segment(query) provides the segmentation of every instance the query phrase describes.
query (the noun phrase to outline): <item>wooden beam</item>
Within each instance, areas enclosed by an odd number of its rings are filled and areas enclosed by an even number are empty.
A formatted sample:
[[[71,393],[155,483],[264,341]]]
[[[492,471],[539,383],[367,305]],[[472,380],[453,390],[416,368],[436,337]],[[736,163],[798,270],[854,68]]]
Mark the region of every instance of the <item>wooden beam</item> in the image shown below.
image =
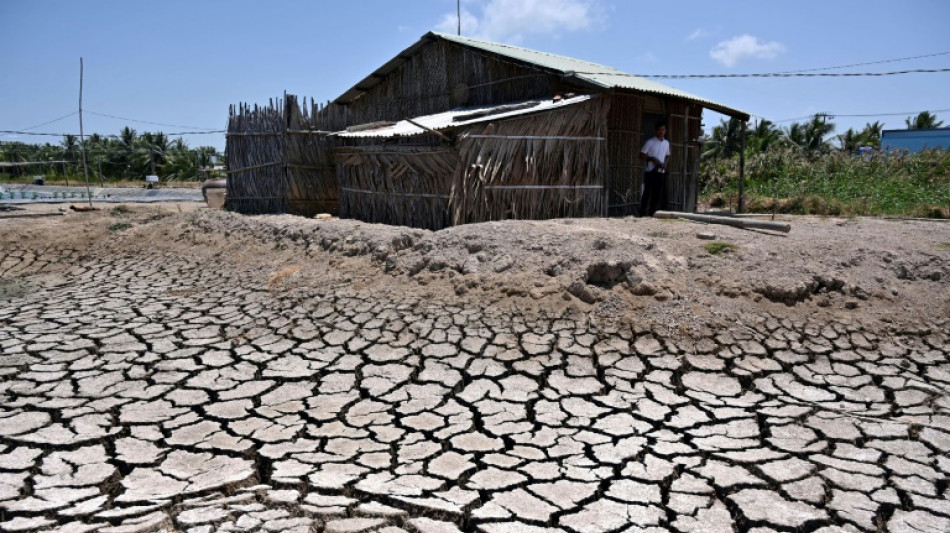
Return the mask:
[[[747,124],[746,120],[742,120],[740,130],[740,156],[739,179],[739,195],[737,211],[739,213],[744,213],[745,205],[744,189],[745,175],[745,148],[746,130]]]

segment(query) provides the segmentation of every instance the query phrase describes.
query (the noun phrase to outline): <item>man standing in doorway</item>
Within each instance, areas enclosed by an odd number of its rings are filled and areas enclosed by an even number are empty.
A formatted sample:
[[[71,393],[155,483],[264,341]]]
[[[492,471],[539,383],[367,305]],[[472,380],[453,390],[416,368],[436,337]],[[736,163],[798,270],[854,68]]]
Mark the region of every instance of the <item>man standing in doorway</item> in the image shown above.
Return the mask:
[[[646,141],[639,155],[640,160],[648,162],[645,171],[643,193],[641,197],[639,213],[640,216],[653,216],[656,211],[665,206],[667,193],[666,178],[667,165],[671,154],[669,141],[665,139],[667,130],[665,122],[660,121],[655,124],[655,136]]]

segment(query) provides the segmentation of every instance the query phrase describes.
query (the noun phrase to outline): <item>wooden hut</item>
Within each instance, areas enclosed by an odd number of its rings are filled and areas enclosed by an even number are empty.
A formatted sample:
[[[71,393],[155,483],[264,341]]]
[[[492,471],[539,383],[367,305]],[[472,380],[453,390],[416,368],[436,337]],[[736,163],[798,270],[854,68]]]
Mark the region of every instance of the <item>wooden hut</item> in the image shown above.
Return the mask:
[[[309,215],[316,208],[363,220],[437,229],[448,225],[511,218],[541,218],[626,215],[636,213],[641,195],[643,168],[637,154],[658,119],[666,120],[672,151],[668,191],[669,209],[691,211],[696,205],[702,110],[709,109],[747,121],[745,112],[598,64],[507,45],[431,32],[326,106],[300,107],[293,98],[264,109],[232,109],[228,140],[229,182],[229,206],[243,212],[281,211]],[[269,127],[254,126],[254,119],[270,113]],[[273,146],[253,149],[271,136]],[[272,162],[271,175],[257,171]]]

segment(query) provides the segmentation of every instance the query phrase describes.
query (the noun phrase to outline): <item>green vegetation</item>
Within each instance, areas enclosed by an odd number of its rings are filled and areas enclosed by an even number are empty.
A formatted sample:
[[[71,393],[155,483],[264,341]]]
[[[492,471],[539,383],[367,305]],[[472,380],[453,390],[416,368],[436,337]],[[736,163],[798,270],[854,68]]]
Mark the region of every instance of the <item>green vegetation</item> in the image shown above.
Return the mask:
[[[707,243],[704,247],[707,252],[713,255],[720,256],[733,251],[737,248],[734,244],[728,242],[722,241],[715,241],[713,242]]]
[[[145,132],[140,134],[131,128],[125,127],[115,136],[90,135],[86,140],[86,157],[90,181],[132,181],[139,185],[147,174],[158,174],[163,181],[199,181],[211,177],[211,167],[222,159],[214,147],[206,146],[191,149],[182,138],[171,140],[162,132]],[[39,162],[37,165],[10,167],[0,174],[0,180],[17,181],[31,180],[33,176],[41,175],[48,181],[62,182],[83,179],[81,144],[76,135],[66,135],[59,145],[47,143],[42,145],[17,142],[0,142],[0,162]]]
[[[108,230],[114,232],[123,231],[132,227],[132,224],[128,222],[115,222],[108,227]]]
[[[748,211],[832,215],[904,215],[937,218],[950,218],[950,152],[943,150],[926,151],[916,154],[879,152],[882,125],[878,122],[868,124],[860,131],[850,129],[835,138],[838,142],[835,147],[830,136],[834,128],[825,115],[819,114],[806,123],[796,123],[782,130],[766,120],[755,123],[746,134],[746,206]],[[739,155],[741,144],[741,131],[735,119],[716,126],[703,154],[700,181],[702,199],[713,206],[736,205],[738,197]],[[907,121],[908,125],[940,126],[927,112]],[[870,152],[856,153],[862,146],[871,148]]]
[[[950,242],[944,242],[936,247],[940,250],[946,251],[950,251]]]

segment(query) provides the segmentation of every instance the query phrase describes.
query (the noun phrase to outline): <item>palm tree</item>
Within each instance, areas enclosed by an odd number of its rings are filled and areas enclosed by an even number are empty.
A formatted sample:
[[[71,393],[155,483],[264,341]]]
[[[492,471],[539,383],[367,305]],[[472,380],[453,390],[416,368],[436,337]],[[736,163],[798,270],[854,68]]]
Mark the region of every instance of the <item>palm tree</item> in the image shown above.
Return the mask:
[[[874,121],[876,122],[866,124],[864,128],[859,134],[860,141],[862,146],[870,146],[874,148],[879,148],[883,129],[883,124],[879,121]]]
[[[767,151],[779,141],[781,137],[781,131],[776,127],[774,123],[766,119],[763,119],[756,122],[753,127],[748,133],[747,138],[747,146],[754,152],[763,152]]]
[[[816,113],[808,123],[793,123],[786,131],[786,136],[803,150],[809,153],[814,154],[826,152],[830,150],[830,145],[826,139],[835,129],[834,123],[828,122],[828,115],[823,113]]]
[[[127,147],[131,148],[134,142],[137,138],[137,134],[136,130],[127,126],[120,129],[120,139],[121,143]]]
[[[855,131],[853,128],[849,128],[845,133],[837,137],[840,144],[840,148],[844,151],[850,153],[855,152],[860,145],[860,133]]]
[[[936,115],[931,114],[929,111],[923,111],[912,120],[909,116],[905,121],[907,128],[912,130],[917,129],[933,129],[942,127],[944,121],[938,121]]]
[[[741,147],[741,134],[740,121],[734,117],[729,120],[722,120],[720,125],[714,127],[711,135],[705,144],[709,147],[701,154],[704,160],[728,158],[740,151]]]

